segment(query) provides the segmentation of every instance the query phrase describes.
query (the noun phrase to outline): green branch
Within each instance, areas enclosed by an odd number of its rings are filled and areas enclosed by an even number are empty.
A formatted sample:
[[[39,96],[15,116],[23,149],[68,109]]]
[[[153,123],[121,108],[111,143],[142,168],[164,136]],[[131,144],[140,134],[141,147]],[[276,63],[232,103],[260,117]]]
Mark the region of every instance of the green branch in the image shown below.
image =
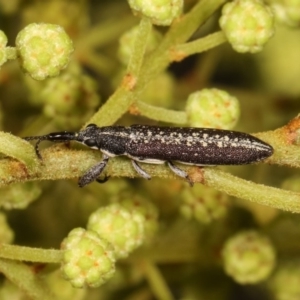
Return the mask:
[[[177,111],[163,108],[151,105],[141,101],[137,101],[133,106],[132,110],[136,113],[134,114],[139,114],[153,120],[160,121],[168,123],[183,125],[187,123],[187,116],[185,112],[181,111]]]
[[[180,60],[186,57],[197,53],[201,53],[207,51],[220,45],[227,41],[225,36],[222,31],[221,31],[209,35],[203,38],[190,42],[174,46],[173,53],[174,59],[175,61],[177,56],[179,61]]]
[[[235,197],[271,207],[279,209],[296,213],[300,213],[300,193],[293,192],[271,187],[245,180],[224,172],[217,169],[207,168],[203,168],[203,180],[204,184]]]
[[[99,151],[86,150],[88,151],[74,150],[61,146],[54,146],[42,151],[43,163],[37,172],[32,175],[20,171],[25,169],[21,162],[17,163],[12,160],[2,160],[1,165],[2,173],[0,179],[0,186],[5,186],[10,183],[17,181],[70,179],[79,177],[91,167],[101,160],[101,155]],[[259,204],[266,205],[284,210],[296,212],[300,212],[300,194],[257,184],[253,182],[246,181],[224,172],[222,172],[216,168],[207,168],[189,167],[183,165],[181,168],[188,172],[190,177],[193,182],[199,182],[215,188],[228,194],[245,200],[254,201]],[[299,155],[299,148],[285,143],[284,140],[274,138],[279,135],[279,130],[267,134],[262,133],[257,136],[261,137],[264,136],[265,141],[267,136],[273,136],[273,141],[284,155],[284,158],[278,158],[277,147],[273,156],[265,161],[269,163],[277,163],[285,161],[287,157],[293,157],[293,166],[300,168],[300,159],[296,159]],[[111,159],[105,171],[105,175],[112,177],[137,177],[138,175],[133,168],[129,159],[120,157]],[[170,178],[177,178],[165,165],[159,165],[143,164],[143,168],[153,177]],[[280,146],[278,145],[281,140]]]
[[[99,126],[106,126],[115,123],[124,114],[129,110],[131,106],[140,96],[146,85],[169,65],[172,61],[170,53],[174,46],[186,42],[202,23],[203,24],[226,0],[217,0],[213,1],[209,0],[204,0],[196,4],[195,7],[180,20],[172,25],[157,49],[140,65],[142,58],[140,56],[136,65],[133,69],[139,69],[139,78],[133,78],[131,74],[126,74],[121,85],[116,91],[85,125],[92,123],[95,123]],[[141,47],[147,42],[148,35],[137,34],[141,38],[138,42]],[[146,21],[142,21],[140,28],[140,32],[149,32],[149,27]],[[130,65],[127,69],[131,70]]]
[[[36,300],[54,300],[55,298],[47,287],[36,274],[31,267],[19,262],[14,261],[9,259],[0,259],[0,270],[6,277],[23,291],[24,291],[27,296],[31,299]]]
[[[62,259],[62,250],[48,249],[33,248],[31,247],[17,246],[8,244],[1,244],[0,249],[0,257],[3,258],[17,260],[22,261],[48,263],[60,263]]]

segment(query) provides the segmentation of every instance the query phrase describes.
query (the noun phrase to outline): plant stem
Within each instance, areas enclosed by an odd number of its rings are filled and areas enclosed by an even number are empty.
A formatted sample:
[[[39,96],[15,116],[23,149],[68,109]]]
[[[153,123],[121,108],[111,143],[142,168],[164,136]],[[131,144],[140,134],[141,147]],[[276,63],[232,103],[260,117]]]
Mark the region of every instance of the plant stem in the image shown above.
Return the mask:
[[[141,101],[137,101],[134,105],[134,107],[138,112],[138,114],[140,114],[151,119],[168,123],[178,124],[182,125],[186,124],[187,120],[187,117],[185,112],[181,111],[177,111],[163,108],[151,105]]]
[[[179,56],[180,58],[181,59],[194,54],[203,52],[216,47],[227,41],[226,40],[225,35],[224,36],[223,32],[219,31],[219,32],[214,33],[207,36],[203,38],[195,40],[195,41],[182,44],[174,46],[173,52],[174,57]]]
[[[45,283],[43,283],[40,279],[35,273],[32,268],[22,263],[18,262],[8,259],[0,259],[0,270],[6,277],[23,291],[24,291],[29,298],[35,300],[54,300],[55,298],[47,287]]]
[[[34,248],[30,247],[10,245],[11,244],[1,244],[0,251],[0,256],[1,258],[12,259],[22,261],[38,262],[45,263],[60,263],[62,259],[62,250],[46,249]]]
[[[232,196],[260,204],[268,206],[286,211],[290,211],[296,213],[300,213],[300,194],[298,193],[280,189],[271,187],[245,180],[219,170],[211,168],[203,168],[204,178],[204,184],[226,193]]]

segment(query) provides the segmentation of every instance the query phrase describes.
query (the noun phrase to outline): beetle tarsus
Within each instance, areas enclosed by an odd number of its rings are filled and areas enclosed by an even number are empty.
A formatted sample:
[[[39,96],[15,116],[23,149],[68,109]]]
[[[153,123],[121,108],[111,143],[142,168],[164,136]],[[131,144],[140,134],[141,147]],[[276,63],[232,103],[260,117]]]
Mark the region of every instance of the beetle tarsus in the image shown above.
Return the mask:
[[[101,184],[105,183],[106,182],[110,179],[110,176],[105,175],[105,177],[100,179],[101,178],[97,178],[96,181],[97,182]]]

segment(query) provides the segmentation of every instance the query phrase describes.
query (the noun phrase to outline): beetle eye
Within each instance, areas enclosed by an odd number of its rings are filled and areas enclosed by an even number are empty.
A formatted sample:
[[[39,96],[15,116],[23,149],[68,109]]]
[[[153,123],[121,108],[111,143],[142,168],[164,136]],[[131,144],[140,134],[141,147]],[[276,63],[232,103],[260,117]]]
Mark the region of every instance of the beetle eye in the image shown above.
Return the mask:
[[[97,147],[97,144],[95,139],[88,139],[84,141],[84,144],[87,145],[87,146],[92,148],[93,147]]]
[[[92,123],[93,124],[89,124],[88,123],[87,128],[90,127],[97,127],[97,125]]]

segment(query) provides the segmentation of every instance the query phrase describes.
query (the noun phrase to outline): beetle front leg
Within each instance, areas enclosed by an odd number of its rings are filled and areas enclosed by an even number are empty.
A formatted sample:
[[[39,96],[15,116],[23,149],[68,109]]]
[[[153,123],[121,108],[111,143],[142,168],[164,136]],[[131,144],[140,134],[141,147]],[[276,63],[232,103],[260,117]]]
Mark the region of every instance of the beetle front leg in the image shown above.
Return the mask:
[[[106,166],[109,160],[109,158],[107,155],[103,155],[103,159],[102,161],[91,168],[81,177],[79,179],[78,183],[79,187],[83,187],[88,184],[96,180],[100,175]]]

